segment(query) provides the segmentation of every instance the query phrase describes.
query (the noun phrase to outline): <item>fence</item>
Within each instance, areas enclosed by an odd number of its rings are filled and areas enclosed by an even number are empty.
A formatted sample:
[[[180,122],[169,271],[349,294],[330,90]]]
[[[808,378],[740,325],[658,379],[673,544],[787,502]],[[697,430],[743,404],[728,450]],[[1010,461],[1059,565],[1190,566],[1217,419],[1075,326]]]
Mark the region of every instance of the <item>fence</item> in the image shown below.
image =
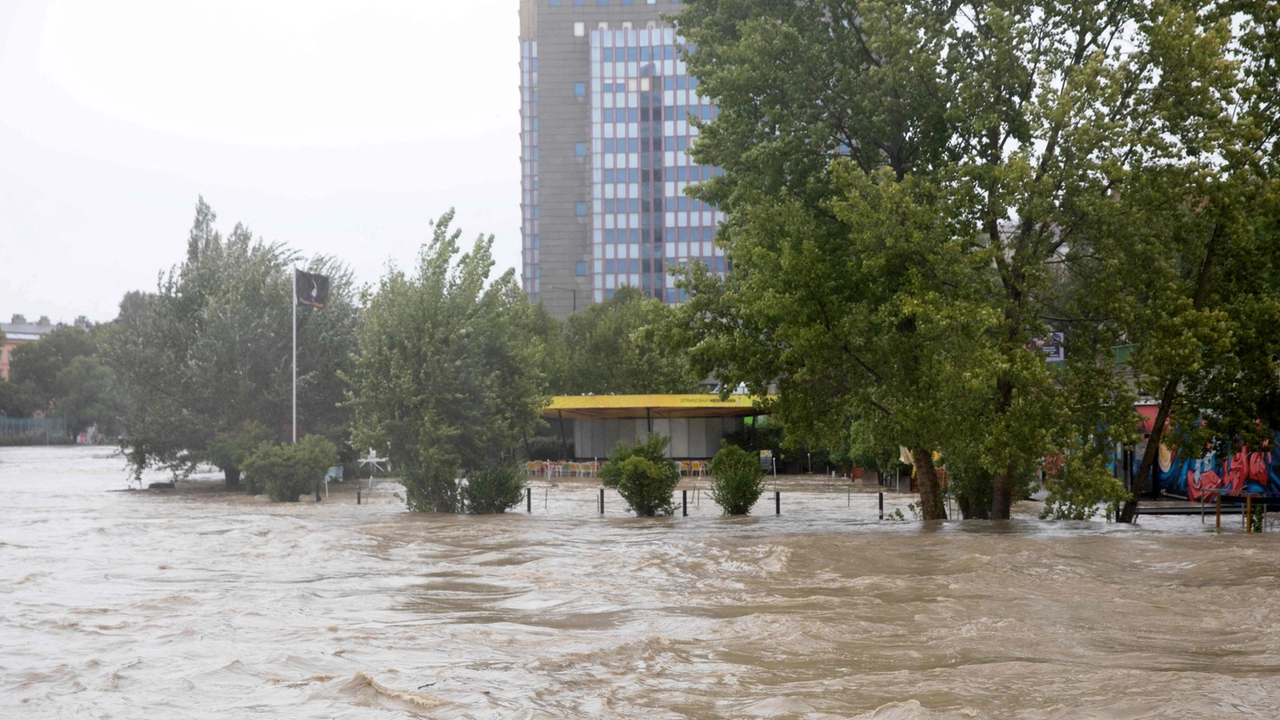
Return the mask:
[[[32,419],[0,417],[0,438],[63,438],[66,434],[65,420],[59,417],[41,418]]]

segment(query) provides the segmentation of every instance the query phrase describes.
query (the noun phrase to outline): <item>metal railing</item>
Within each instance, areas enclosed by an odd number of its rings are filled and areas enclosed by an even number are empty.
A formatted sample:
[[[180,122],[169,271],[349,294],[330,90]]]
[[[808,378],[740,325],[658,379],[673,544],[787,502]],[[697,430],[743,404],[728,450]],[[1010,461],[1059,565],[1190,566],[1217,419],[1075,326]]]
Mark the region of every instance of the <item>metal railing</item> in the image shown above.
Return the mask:
[[[65,419],[60,417],[38,418],[12,418],[0,416],[0,437],[43,437],[48,438],[65,436],[66,432]]]

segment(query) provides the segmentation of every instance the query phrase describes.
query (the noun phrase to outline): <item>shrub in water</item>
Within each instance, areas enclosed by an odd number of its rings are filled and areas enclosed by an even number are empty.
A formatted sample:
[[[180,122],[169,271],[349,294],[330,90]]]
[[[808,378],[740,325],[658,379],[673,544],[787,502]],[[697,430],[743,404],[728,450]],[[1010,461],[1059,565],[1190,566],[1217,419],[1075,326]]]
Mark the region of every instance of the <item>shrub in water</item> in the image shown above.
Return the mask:
[[[764,491],[764,475],[757,456],[735,445],[725,445],[711,461],[709,468],[713,478],[711,490],[713,499],[727,515],[746,515]]]
[[[462,489],[462,497],[466,511],[475,514],[502,513],[521,503],[525,482],[523,473],[514,465],[501,465],[479,473],[470,478]]]
[[[665,436],[653,434],[633,445],[619,444],[601,469],[600,474],[604,486],[617,489],[632,511],[638,516],[670,515],[674,513],[673,492],[680,479],[678,464],[665,457],[665,451],[670,439]]]
[[[307,435],[298,445],[263,443],[245,459],[243,469],[258,482],[263,484],[271,500],[277,502],[297,502],[302,494],[312,492],[315,483],[323,481],[326,471],[336,463],[337,451],[333,443],[319,435]]]
[[[246,421],[237,431],[219,433],[209,445],[208,449],[210,462],[224,471],[225,480],[227,488],[234,488],[239,486],[245,459],[263,443],[270,443],[271,432],[259,422]],[[245,476],[246,492],[251,495],[261,494],[263,488],[261,482],[256,481],[252,476]]]

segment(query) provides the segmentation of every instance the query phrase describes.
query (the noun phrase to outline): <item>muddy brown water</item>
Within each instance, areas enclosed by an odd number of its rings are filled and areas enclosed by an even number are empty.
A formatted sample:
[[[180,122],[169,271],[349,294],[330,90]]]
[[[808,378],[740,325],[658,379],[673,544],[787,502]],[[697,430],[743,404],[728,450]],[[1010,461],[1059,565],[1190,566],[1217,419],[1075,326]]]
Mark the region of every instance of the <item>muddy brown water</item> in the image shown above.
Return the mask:
[[[216,493],[112,493],[126,485],[122,462],[102,448],[0,449],[0,717],[131,718],[1023,718],[1280,718],[1280,534],[1208,533],[1197,518],[1148,518],[1136,529],[1096,523],[1044,523],[1025,516],[1008,523],[878,523],[874,497],[837,491],[783,492],[783,516],[774,517],[771,496],[747,519],[721,519],[704,495],[684,518],[627,519],[615,494],[600,518],[594,489],[573,481],[534,491],[534,512],[481,518],[406,513],[391,483],[377,486],[369,504],[356,506],[349,488],[320,503],[285,505]]]

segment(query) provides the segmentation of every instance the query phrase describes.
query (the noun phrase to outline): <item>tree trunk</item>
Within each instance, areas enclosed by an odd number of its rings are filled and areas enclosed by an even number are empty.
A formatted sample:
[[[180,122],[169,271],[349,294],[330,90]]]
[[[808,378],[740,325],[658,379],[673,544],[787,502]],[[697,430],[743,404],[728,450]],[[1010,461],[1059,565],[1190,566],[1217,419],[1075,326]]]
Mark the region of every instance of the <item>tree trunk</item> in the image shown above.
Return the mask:
[[[240,483],[241,471],[236,468],[224,468],[225,485],[227,489],[239,489]]]
[[[992,482],[992,501],[990,518],[994,520],[1010,520],[1012,500],[1012,485],[1011,474],[1007,471],[993,473]]]
[[[1126,523],[1133,523],[1136,519],[1139,498],[1151,475],[1159,455],[1159,449],[1162,443],[1164,429],[1171,412],[1173,403],[1176,397],[1179,380],[1175,378],[1169,381],[1165,386],[1139,470],[1131,485],[1131,494],[1124,504],[1117,517],[1117,522]]]
[[[997,520],[1008,520],[1011,514],[1012,496],[1012,473],[1007,469],[993,473],[992,480],[992,491],[990,519]],[[1012,405],[1013,382],[1007,378],[1002,378],[997,381],[997,391],[999,395],[997,407],[997,414],[1004,415]]]
[[[1126,501],[1117,518],[1117,522],[1132,523],[1136,520],[1139,496],[1145,486],[1157,459],[1165,426],[1169,417],[1181,380],[1180,376],[1175,375],[1166,382],[1158,410],[1138,474],[1133,483],[1131,496]],[[1225,231],[1221,222],[1215,225],[1214,230],[1205,250],[1205,255],[1198,278],[1196,291],[1193,300],[1193,309],[1199,311],[1203,307],[1216,254],[1217,247]]]
[[[936,469],[931,454],[927,449],[917,447],[912,449],[913,462],[915,467],[921,502],[922,518],[926,521],[947,519],[946,508],[939,485]]]
[[[961,513],[962,519],[990,519],[990,506],[980,503],[972,501],[967,494],[958,492],[956,498],[957,504]]]

